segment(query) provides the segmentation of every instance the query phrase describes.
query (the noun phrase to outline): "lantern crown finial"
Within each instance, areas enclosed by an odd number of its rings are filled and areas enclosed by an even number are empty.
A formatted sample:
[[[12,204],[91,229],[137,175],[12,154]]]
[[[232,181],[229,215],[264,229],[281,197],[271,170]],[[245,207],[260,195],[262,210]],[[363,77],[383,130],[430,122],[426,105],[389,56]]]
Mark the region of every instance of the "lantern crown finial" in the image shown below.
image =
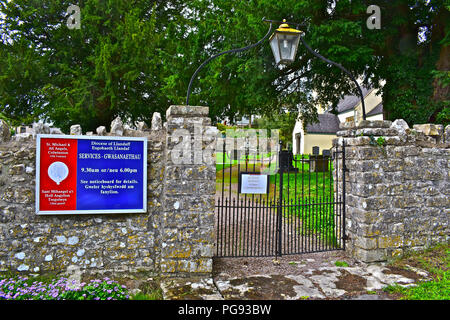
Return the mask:
[[[280,32],[295,33],[302,33],[302,31],[295,29],[290,27],[288,23],[286,23],[286,19],[283,19],[283,22],[276,31]]]

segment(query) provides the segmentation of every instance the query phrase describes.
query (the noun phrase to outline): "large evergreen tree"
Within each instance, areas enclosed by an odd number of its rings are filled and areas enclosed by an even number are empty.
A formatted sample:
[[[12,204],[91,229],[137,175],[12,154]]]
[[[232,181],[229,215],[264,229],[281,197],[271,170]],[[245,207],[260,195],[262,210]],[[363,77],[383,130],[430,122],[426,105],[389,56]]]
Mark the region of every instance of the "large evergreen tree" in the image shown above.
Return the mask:
[[[289,21],[307,23],[305,38],[313,48],[326,57],[343,65],[357,77],[363,78],[366,85],[381,88],[385,114],[388,119],[403,118],[411,124],[433,121],[448,124],[448,96],[449,60],[448,31],[450,18],[448,0],[338,0],[317,0],[287,1],[260,0],[244,1],[194,0],[192,20],[197,32],[191,34],[189,50],[185,51],[186,47],[180,47],[185,68],[171,80],[178,79],[178,88],[173,82],[170,87],[182,89],[198,65],[212,54],[232,48],[241,47],[255,42],[265,34],[267,26],[260,21],[263,16],[277,21],[285,18]],[[297,60],[289,66],[276,69],[268,44],[246,53],[222,56],[206,67],[199,76],[196,85],[197,92],[191,100],[196,104],[206,104],[216,109],[214,114],[232,117],[239,114],[272,113],[282,109],[299,110],[307,121],[314,120],[314,104],[335,105],[347,93],[357,94],[354,84],[340,69],[329,65],[314,57],[301,46],[298,51]],[[366,22],[370,15],[366,12],[369,5],[378,5],[381,10],[381,29],[368,29]],[[185,94],[182,90],[179,95],[171,93],[182,104]],[[310,94],[314,91],[318,93],[317,98]],[[383,79],[387,84],[382,87]]]
[[[81,30],[66,28],[67,8],[73,1],[31,0],[0,1],[0,30],[2,37],[0,44],[0,111],[7,117],[26,122],[44,118],[65,129],[77,121],[87,130],[94,130],[97,125],[108,125],[116,115],[132,119],[148,120],[153,111],[163,111],[171,104],[184,104],[189,80],[197,67],[211,55],[228,49],[243,47],[256,42],[266,34],[268,27],[261,18],[307,23],[305,38],[313,48],[326,57],[339,63],[374,87],[381,87],[381,79],[387,82],[382,89],[383,103],[388,119],[403,118],[411,124],[433,121],[447,124],[449,120],[449,0],[296,0],[260,0],[238,1],[221,0],[163,1],[131,0],[78,0],[81,11]],[[208,64],[195,79],[190,104],[195,105],[208,105],[213,119],[218,120],[226,117],[233,119],[242,115],[279,113],[283,110],[298,112],[309,122],[315,120],[315,104],[334,105],[346,94],[356,94],[355,86],[342,71],[319,60],[300,46],[295,63],[283,68],[276,67],[268,42],[247,52],[224,55]],[[367,7],[373,4],[381,7],[381,29],[367,29],[366,22],[368,18]]]
[[[169,1],[80,0],[78,4],[81,9],[81,29],[69,29],[66,24],[69,15],[66,11],[72,1],[34,0],[14,0],[9,2],[2,2],[0,9],[5,16],[1,26],[3,35],[0,51],[2,62],[0,66],[0,104],[5,114],[11,118],[27,122],[38,119],[47,119],[66,130],[70,124],[79,123],[87,130],[93,130],[100,125],[109,125],[112,119],[118,115],[134,120],[151,118],[152,111],[163,111],[169,102],[160,89],[163,82],[162,66],[164,62],[164,52],[159,49],[163,47],[165,30],[164,25],[175,12],[178,16],[179,5]]]

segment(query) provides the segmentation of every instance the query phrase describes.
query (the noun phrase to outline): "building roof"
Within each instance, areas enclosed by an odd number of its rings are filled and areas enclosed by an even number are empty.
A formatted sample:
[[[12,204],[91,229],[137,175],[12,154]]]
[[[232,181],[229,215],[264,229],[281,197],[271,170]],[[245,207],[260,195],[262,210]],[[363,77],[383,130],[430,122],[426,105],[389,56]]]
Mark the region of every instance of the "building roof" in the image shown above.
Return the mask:
[[[381,114],[383,113],[383,105],[384,104],[380,103],[378,105],[365,115],[367,116],[371,116]]]
[[[318,123],[308,124],[306,127],[306,132],[310,134],[313,133],[320,133],[335,134],[338,130],[339,132],[339,119],[336,115],[329,113],[322,113],[324,114],[319,114],[318,117],[319,122]]]
[[[361,100],[359,96],[360,95],[353,96],[355,95],[346,95],[348,96],[344,96],[344,98],[339,101],[336,109],[338,113],[342,113],[350,110],[354,108]],[[365,87],[361,87],[362,92],[365,99],[366,95],[373,89],[371,89]]]

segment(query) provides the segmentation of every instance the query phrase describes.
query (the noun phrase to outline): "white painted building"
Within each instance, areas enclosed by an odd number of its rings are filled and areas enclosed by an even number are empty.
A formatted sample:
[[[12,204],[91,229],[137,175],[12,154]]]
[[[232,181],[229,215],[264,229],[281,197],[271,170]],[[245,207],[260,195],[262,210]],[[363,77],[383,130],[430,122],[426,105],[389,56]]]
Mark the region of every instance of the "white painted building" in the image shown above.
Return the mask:
[[[320,107],[318,107],[318,123],[308,124],[304,130],[302,121],[297,121],[294,128],[292,136],[293,154],[312,154],[312,147],[318,146],[321,154],[324,149],[330,149],[332,146],[332,140],[337,137],[336,133],[339,129],[339,123],[354,121],[358,122],[362,120],[362,108],[360,96],[346,96],[338,103],[337,110],[337,115],[325,111]],[[366,116],[366,120],[383,120],[383,108],[381,95],[377,95],[378,91],[375,89],[362,88],[364,97]]]

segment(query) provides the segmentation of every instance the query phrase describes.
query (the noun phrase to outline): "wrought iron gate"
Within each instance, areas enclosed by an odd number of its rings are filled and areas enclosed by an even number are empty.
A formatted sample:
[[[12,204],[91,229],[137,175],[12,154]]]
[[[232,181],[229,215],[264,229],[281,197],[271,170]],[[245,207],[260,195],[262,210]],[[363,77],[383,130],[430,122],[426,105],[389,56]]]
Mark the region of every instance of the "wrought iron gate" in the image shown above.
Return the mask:
[[[218,168],[216,178],[216,257],[252,257],[275,256],[345,249],[345,164],[345,148],[334,148],[322,155],[293,155],[289,152],[281,151],[275,156],[270,153],[252,158],[245,154],[241,155],[237,152],[219,153],[223,158],[222,165]],[[245,180],[251,178],[257,182],[255,186],[259,193],[245,193]],[[264,167],[276,165],[277,169],[273,174],[264,176]]]

